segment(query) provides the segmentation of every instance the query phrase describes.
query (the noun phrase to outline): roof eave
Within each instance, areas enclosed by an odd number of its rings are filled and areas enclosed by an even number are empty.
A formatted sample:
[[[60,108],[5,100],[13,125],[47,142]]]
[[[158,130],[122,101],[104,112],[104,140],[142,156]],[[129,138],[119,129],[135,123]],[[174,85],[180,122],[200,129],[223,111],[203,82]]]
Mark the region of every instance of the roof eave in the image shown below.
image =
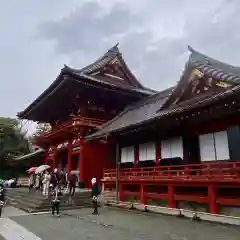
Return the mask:
[[[28,119],[28,115],[32,112],[31,111],[39,106],[39,102],[41,102],[45,100],[50,94],[56,90],[63,81],[65,79],[61,78],[63,77],[63,74],[65,74],[66,68],[62,68],[61,71],[53,83],[41,94],[27,107],[22,111],[18,113],[17,112],[17,117],[21,119]]]
[[[240,92],[240,85],[239,85],[237,86],[236,86],[231,89],[227,90],[219,95],[214,95],[204,100],[190,106],[186,106],[182,107],[179,111],[174,111],[166,112],[166,114],[160,115],[160,114],[156,116],[138,123],[133,124],[110,131],[103,133],[101,133],[97,134],[97,132],[85,137],[86,140],[89,141],[98,139],[125,131],[129,130],[129,129],[147,125],[148,124],[156,121],[164,117],[166,117],[177,113],[182,112],[188,111],[195,108],[207,106],[208,104],[216,102],[221,99],[223,99],[233,95],[239,92]]]

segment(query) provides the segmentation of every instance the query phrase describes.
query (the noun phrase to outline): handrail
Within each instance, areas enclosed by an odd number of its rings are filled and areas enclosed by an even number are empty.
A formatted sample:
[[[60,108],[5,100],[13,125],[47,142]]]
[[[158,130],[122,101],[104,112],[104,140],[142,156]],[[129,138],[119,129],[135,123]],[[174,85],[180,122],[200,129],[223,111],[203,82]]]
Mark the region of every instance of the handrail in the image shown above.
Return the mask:
[[[134,180],[132,179],[139,180],[160,180],[181,179],[188,180],[193,179],[198,180],[202,179],[207,180],[218,180],[216,179],[223,180],[235,180],[240,181],[240,162],[220,162],[216,163],[194,164],[187,165],[165,166],[148,167],[142,168],[137,168],[119,169],[119,179],[122,180]],[[104,169],[103,180],[111,180],[116,179],[116,169]]]

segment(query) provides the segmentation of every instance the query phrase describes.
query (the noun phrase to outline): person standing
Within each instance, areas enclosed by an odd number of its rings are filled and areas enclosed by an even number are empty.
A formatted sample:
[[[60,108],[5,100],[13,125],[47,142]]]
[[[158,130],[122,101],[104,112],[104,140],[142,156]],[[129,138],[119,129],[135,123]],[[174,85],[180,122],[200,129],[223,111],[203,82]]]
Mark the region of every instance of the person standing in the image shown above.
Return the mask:
[[[36,176],[35,187],[37,191],[40,189],[40,177],[38,173]]]
[[[32,175],[31,173],[28,180],[29,190],[28,188],[29,192],[30,192],[34,185],[33,173]]]
[[[92,184],[92,189],[91,193],[92,197],[93,208],[94,210],[92,214],[95,215],[99,214],[98,211],[98,198],[101,193],[101,189],[99,184],[96,180],[96,178],[92,178],[91,182]]]
[[[55,213],[55,211],[58,217],[60,216],[60,199],[61,201],[60,196],[61,198],[62,194],[59,187],[58,186],[54,189],[53,190],[51,194],[52,198],[51,203],[52,201],[52,207],[51,205],[52,210],[52,214],[54,217]]]
[[[51,175],[50,184],[51,184],[53,189],[55,189],[57,185],[57,178],[55,170],[53,170],[55,171],[51,173]]]
[[[74,196],[75,194],[76,185],[77,181],[77,177],[76,174],[70,174],[68,184],[69,182],[69,194],[70,196]]]
[[[44,196],[48,196],[49,190],[50,181],[51,177],[49,173],[46,171],[43,176],[43,194]]]
[[[0,184],[0,218],[2,214],[2,209],[5,203],[5,197],[3,184]]]

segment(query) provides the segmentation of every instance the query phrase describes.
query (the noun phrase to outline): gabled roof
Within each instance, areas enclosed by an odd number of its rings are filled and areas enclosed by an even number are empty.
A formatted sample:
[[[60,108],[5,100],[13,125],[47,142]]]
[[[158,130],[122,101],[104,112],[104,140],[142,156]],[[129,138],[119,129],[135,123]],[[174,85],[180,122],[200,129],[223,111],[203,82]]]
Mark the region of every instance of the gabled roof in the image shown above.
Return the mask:
[[[93,63],[81,69],[75,69],[70,67],[66,65],[62,68],[60,73],[55,81],[34,101],[23,111],[17,114],[19,118],[25,118],[29,119],[29,114],[33,109],[35,110],[48,99],[49,96],[53,96],[53,94],[63,87],[63,85],[72,80],[65,76],[69,76],[74,77],[74,80],[79,83],[88,85],[88,83],[95,85],[100,85],[104,87],[118,90],[122,92],[126,91],[128,93],[137,95],[142,96],[147,96],[156,93],[156,91],[146,88],[142,86],[129,69],[123,58],[119,50],[118,45],[116,45],[108,50],[103,56]],[[111,74],[107,73],[111,70]]]
[[[167,116],[203,106],[240,92],[240,68],[231,66],[213,59],[190,48],[191,53],[184,72],[179,82],[175,87],[165,90],[154,95],[150,96],[127,108],[112,120],[102,126],[101,130],[85,138],[88,140],[99,138],[106,136],[115,132],[120,132],[126,129],[139,126]],[[209,77],[220,81],[224,81],[229,84],[227,88],[222,88],[221,90],[207,91],[202,94],[196,95],[190,99],[171,105],[172,102],[178,97],[188,84],[188,80],[189,76],[194,69],[198,69]]]
[[[82,76],[92,76],[97,79],[99,78],[103,81],[109,82],[109,79],[113,85],[117,80],[115,79],[121,79],[120,84],[124,85],[128,85],[129,87],[142,89],[146,89],[136,78],[133,74],[128,67],[121,54],[118,47],[118,43],[116,45],[109,49],[103,56],[98,59],[93,63],[81,69],[74,69],[65,65],[65,68],[73,72],[74,73],[79,74]],[[123,76],[118,76],[118,72],[117,71],[113,69],[113,73],[111,74],[106,75],[105,71],[107,67],[115,67],[117,66],[121,72]]]
[[[168,107],[172,104],[176,102],[183,94],[190,82],[195,79],[190,79],[194,71],[196,71],[200,74],[206,78],[213,79],[218,81],[218,83],[222,83],[228,87],[234,86],[240,83],[240,68],[232,66],[228,64],[218,61],[206,55],[196,51],[192,47],[188,46],[190,53],[189,59],[186,64],[184,72],[177,85],[167,101],[165,103],[159,110],[161,110]],[[212,94],[216,93],[212,90]],[[221,90],[224,91],[224,89]]]

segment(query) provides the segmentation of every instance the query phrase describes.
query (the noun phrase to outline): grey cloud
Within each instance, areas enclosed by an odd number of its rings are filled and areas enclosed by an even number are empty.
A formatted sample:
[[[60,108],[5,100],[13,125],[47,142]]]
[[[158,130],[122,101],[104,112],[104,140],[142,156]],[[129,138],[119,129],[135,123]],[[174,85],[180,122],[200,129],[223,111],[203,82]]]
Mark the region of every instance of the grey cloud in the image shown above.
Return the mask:
[[[196,3],[195,1],[185,0],[178,4],[174,0],[164,1],[153,0],[146,2],[144,10],[134,13],[123,3],[119,3],[115,5],[107,12],[96,2],[87,3],[68,16],[68,17],[58,22],[47,23],[41,29],[42,35],[47,39],[56,41],[56,48],[59,54],[67,54],[70,56],[76,56],[76,52],[80,52],[89,60],[97,57],[111,46],[118,39],[120,43],[120,47],[126,60],[143,84],[147,85],[153,88],[161,89],[167,87],[176,83],[179,79],[187,57],[187,45],[190,44],[200,50],[216,58],[233,63],[240,62],[240,54],[233,48],[239,46],[240,34],[238,30],[240,27],[240,18],[238,14],[240,9],[240,5],[238,1],[213,0],[206,5],[204,3]],[[174,36],[174,27],[170,35],[161,37],[154,41],[157,31],[162,31],[161,26],[169,24],[176,24],[176,28],[181,26],[178,20],[185,23],[182,29],[182,34],[176,33]],[[151,28],[151,21],[159,21],[159,28],[153,32]],[[72,63],[76,67],[81,67],[82,62],[76,61],[80,58],[72,57]]]
[[[105,12],[103,8],[99,4],[96,0],[91,2],[88,2],[68,16],[69,17],[64,18],[59,22],[49,22],[42,25],[41,28],[42,33],[46,38],[50,39],[57,40],[56,46],[59,53],[67,54],[71,54],[75,51],[79,51],[79,50],[88,52],[94,51],[98,48],[103,48],[105,38],[110,38],[117,34],[121,34],[126,32],[130,27],[134,26],[137,22],[132,20],[138,20],[127,8],[125,4],[119,3],[113,6],[109,12]]]

